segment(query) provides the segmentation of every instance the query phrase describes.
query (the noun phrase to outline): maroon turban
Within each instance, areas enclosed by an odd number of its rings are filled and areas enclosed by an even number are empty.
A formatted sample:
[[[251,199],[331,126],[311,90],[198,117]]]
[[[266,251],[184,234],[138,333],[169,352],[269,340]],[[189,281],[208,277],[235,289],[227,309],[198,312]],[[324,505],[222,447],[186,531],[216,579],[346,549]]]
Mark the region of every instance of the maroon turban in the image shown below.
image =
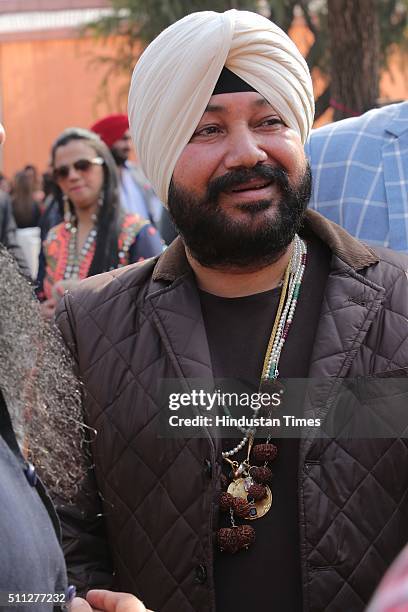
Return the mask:
[[[110,115],[100,120],[91,126],[91,130],[100,136],[100,137],[110,149],[116,141],[121,139],[129,127],[128,117],[123,114],[113,114],[115,115]]]

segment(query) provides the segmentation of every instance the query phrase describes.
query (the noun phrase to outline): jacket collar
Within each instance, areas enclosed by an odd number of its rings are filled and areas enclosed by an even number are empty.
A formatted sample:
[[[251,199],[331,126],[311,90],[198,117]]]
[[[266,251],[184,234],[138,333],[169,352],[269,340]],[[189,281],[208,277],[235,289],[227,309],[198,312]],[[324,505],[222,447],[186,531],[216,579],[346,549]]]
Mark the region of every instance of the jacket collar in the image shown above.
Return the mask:
[[[378,262],[378,257],[373,250],[356,239],[338,225],[330,221],[315,211],[309,209],[305,215],[303,227],[300,234],[306,237],[314,234],[324,242],[337,257],[356,271],[362,269]],[[183,242],[178,236],[158,260],[153,272],[153,280],[171,282],[192,271],[186,256]]]
[[[408,102],[405,102],[393,105],[395,110],[390,121],[386,127],[385,130],[394,136],[399,137],[408,130]]]

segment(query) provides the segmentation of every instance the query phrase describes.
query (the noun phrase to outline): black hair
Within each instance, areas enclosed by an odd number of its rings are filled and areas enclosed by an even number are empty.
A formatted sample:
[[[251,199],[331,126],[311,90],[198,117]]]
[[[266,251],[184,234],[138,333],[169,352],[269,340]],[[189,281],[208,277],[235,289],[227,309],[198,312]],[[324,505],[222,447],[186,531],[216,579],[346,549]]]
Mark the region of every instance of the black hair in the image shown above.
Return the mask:
[[[245,92],[249,91],[256,92],[256,90],[244,80],[224,66],[222,70],[212,93],[212,95],[222,94],[226,93]]]
[[[116,164],[108,148],[98,135],[90,131],[80,128],[67,128],[54,142],[51,151],[51,162],[54,167],[56,150],[74,140],[81,140],[93,148],[98,156],[104,160],[103,169],[104,174],[103,193],[103,202],[98,211],[95,253],[87,275],[92,276],[118,267],[118,242],[120,230],[123,219],[123,214],[121,210],[118,191],[119,180]],[[63,193],[57,185],[56,196],[59,201],[59,205],[63,206]],[[72,213],[74,213],[73,205],[69,201]]]

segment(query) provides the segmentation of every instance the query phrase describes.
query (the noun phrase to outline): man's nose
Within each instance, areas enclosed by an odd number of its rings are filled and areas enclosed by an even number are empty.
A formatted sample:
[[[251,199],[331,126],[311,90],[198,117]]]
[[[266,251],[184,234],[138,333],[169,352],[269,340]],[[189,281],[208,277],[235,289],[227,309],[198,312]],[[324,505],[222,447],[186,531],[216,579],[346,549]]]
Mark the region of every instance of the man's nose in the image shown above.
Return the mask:
[[[228,170],[240,167],[251,168],[258,164],[266,161],[268,156],[262,145],[256,135],[252,133],[249,128],[243,128],[228,136],[227,145],[228,149],[225,158],[225,165]]]

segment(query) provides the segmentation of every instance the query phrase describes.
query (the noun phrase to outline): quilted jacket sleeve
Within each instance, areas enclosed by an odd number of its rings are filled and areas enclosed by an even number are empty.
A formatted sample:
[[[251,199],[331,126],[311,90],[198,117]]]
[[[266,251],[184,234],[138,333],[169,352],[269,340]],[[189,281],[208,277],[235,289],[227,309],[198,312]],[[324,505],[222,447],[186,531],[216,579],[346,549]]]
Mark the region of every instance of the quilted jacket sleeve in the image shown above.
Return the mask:
[[[107,542],[101,497],[98,491],[94,473],[91,469],[84,481],[73,503],[67,504],[54,499],[61,523],[63,548],[66,561],[69,581],[76,586],[79,595],[83,595],[91,588],[112,588],[113,575],[110,551]],[[77,364],[77,357],[75,335],[75,322],[70,309],[69,296],[64,296],[58,308],[56,320],[66,344],[73,355]]]

